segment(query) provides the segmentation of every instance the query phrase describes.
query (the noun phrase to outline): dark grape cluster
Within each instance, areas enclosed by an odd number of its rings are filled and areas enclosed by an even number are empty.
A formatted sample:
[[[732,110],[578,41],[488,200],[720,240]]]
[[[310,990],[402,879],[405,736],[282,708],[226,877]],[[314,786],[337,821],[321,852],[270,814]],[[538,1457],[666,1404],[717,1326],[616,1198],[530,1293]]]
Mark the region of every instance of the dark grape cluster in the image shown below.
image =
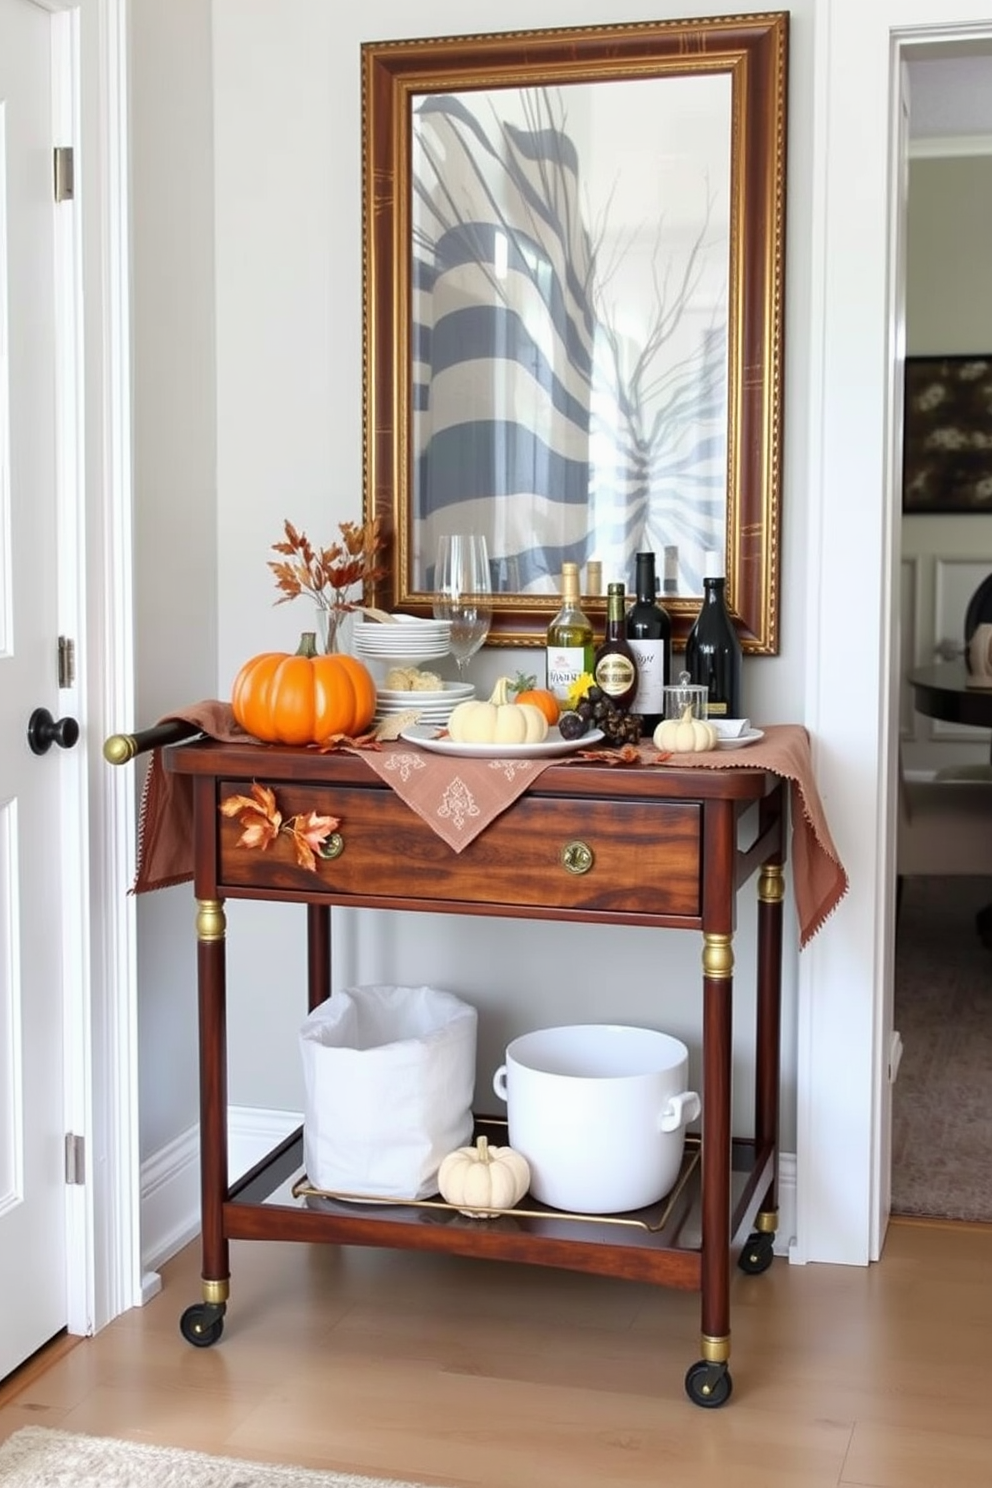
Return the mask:
[[[581,737],[591,729],[596,728],[601,730],[607,743],[615,747],[628,743],[636,744],[640,739],[642,731],[642,720],[640,716],[620,708],[597,686],[591,686],[573,709],[565,711],[559,719],[558,727],[563,739],[575,739]]]

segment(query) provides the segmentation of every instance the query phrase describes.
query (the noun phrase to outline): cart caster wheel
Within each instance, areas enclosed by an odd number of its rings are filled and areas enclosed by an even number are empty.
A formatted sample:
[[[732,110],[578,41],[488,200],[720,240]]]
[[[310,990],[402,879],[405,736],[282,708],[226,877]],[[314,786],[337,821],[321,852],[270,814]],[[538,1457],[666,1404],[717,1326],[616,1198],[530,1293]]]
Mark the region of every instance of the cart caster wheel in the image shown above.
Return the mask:
[[[769,1232],[754,1232],[749,1237],[738,1259],[738,1268],[749,1275],[759,1275],[766,1271],[772,1263],[773,1257],[774,1235]]]
[[[180,1320],[180,1330],[185,1340],[196,1347],[204,1348],[210,1346],[219,1340],[223,1332],[224,1304],[213,1304],[201,1302],[190,1306],[183,1313]]]
[[[688,1397],[694,1404],[706,1408],[717,1408],[727,1404],[732,1394],[732,1378],[726,1363],[712,1363],[702,1360],[689,1367],[685,1379],[685,1387]]]

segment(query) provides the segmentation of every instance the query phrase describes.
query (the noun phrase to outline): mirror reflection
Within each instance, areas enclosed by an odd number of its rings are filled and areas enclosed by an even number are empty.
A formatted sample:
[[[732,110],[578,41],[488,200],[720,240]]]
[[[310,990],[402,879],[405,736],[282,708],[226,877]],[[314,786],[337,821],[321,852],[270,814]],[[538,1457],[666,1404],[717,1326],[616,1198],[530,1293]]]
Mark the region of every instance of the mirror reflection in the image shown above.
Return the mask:
[[[575,561],[587,579],[591,559],[610,575],[631,573],[637,550],[665,552],[669,593],[700,594],[703,552],[725,543],[731,88],[728,74],[558,88],[500,89],[425,96],[414,104],[412,173],[413,315],[413,579],[416,588],[433,588],[432,562],[439,534],[452,527],[482,533],[489,543],[494,589],[528,595],[558,593],[562,562]]]
[[[783,14],[375,43],[363,46],[366,507],[390,534],[390,573],[374,600],[388,608],[430,613],[438,539],[447,532],[474,532],[487,540],[494,605],[489,643],[537,643],[553,615],[565,561],[579,565],[584,596],[601,594],[607,580],[632,578],[635,553],[654,551],[678,643],[697,613],[706,551],[725,553],[729,607],[747,651],[776,651],[786,43],[788,17]]]

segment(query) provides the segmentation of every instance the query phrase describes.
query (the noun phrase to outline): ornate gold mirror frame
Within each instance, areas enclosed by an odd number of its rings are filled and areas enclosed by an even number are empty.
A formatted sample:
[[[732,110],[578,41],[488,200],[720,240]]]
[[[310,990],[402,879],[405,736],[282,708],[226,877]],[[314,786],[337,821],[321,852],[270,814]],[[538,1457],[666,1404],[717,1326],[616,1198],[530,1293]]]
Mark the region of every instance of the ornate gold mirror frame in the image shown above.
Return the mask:
[[[601,562],[603,580],[631,578],[635,551],[652,547],[668,579],[663,598],[681,642],[698,608],[704,550],[725,549],[729,601],[746,652],[772,655],[777,649],[783,306],[787,13],[374,43],[363,45],[364,471],[366,516],[378,515],[389,541],[387,576],[370,600],[384,608],[430,614],[434,547],[441,531],[483,531],[488,540],[495,595],[490,644],[540,644],[554,612],[562,559]]]

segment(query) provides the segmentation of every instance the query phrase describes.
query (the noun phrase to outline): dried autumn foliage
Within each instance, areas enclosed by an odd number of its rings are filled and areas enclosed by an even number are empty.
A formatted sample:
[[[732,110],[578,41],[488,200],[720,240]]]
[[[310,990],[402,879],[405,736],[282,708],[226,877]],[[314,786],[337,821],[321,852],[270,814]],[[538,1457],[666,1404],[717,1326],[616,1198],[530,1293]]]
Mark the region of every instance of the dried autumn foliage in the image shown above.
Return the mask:
[[[224,816],[238,819],[243,831],[237,843],[241,847],[264,850],[284,832],[292,838],[298,866],[316,872],[317,857],[326,855],[323,851],[326,841],[340,826],[340,818],[319,814],[313,810],[306,814],[298,814],[285,821],[277,805],[275,794],[269,787],[253,782],[250,796],[234,795],[225,798],[218,806]]]
[[[281,594],[275,603],[280,604],[306,594],[322,607],[348,612],[359,607],[362,597],[351,599],[348,592],[359,585],[363,593],[386,575],[387,570],[377,559],[386,546],[379,517],[362,524],[339,522],[340,540],[325,548],[316,548],[304,532],[299,532],[289,520],[284,521],[284,540],[273,544],[273,550],[283,555],[282,559],[268,562]]]

